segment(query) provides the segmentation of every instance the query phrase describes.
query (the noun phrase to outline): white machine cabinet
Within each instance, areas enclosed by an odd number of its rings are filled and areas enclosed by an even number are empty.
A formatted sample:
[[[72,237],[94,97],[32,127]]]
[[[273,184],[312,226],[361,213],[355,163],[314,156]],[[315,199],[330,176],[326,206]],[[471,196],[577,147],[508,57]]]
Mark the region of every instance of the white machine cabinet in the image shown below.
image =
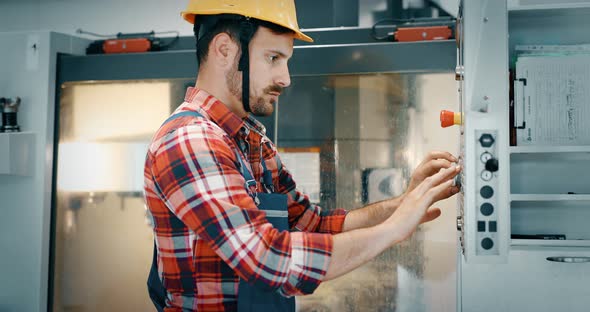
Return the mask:
[[[461,177],[462,191],[460,195],[457,226],[459,231],[457,311],[590,311],[590,165],[590,38],[590,0],[461,0],[458,21],[458,58],[457,75],[462,116],[460,153],[464,169]]]

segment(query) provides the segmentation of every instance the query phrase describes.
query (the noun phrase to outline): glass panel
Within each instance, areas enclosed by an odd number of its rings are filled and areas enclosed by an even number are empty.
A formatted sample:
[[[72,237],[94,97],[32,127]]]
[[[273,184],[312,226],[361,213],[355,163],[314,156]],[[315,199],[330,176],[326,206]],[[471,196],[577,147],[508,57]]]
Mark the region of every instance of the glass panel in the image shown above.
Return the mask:
[[[59,121],[60,139],[58,148],[58,186],[55,233],[54,298],[53,311],[152,311],[153,307],[146,290],[147,273],[151,264],[153,245],[152,230],[146,222],[144,204],[141,192],[143,188],[143,164],[148,143],[153,133],[170,113],[172,99],[176,99],[175,81],[127,81],[123,82],[88,82],[63,84],[61,92]]]
[[[451,74],[380,74],[366,75],[309,77],[294,77],[292,86],[284,94],[281,100],[278,118],[278,145],[284,153],[299,152],[306,149],[319,149],[321,158],[321,206],[328,209],[338,207],[352,209],[393,196],[399,196],[405,188],[412,171],[430,150],[458,151],[458,138],[456,131],[440,129],[439,114],[441,109],[456,109],[455,82]],[[416,234],[398,246],[386,251],[373,261],[337,280],[324,283],[310,296],[298,298],[299,311],[455,311],[456,268],[455,199],[450,199],[437,205],[443,209],[443,214],[438,220],[420,227]],[[297,182],[312,172],[298,166],[293,174]]]
[[[145,284],[152,257],[152,231],[146,222],[143,200],[140,195],[143,160],[149,139],[169,113],[182,102],[186,87],[193,84],[194,79],[70,83],[62,86],[59,121],[60,127],[56,232],[54,311],[153,311]],[[456,97],[454,77],[450,74],[377,74],[370,75],[294,77],[292,86],[285,91],[274,116],[262,120],[283,154],[289,168],[296,167],[295,179],[310,192],[319,192],[312,199],[328,210],[337,207],[352,209],[402,192],[413,169],[429,149],[457,151],[458,139],[453,130],[440,130],[438,118],[440,109],[455,109]],[[456,245],[454,199],[439,204],[444,213],[438,220],[422,226],[413,237],[357,270],[338,279],[322,284],[315,294],[297,299],[299,311],[455,311]]]

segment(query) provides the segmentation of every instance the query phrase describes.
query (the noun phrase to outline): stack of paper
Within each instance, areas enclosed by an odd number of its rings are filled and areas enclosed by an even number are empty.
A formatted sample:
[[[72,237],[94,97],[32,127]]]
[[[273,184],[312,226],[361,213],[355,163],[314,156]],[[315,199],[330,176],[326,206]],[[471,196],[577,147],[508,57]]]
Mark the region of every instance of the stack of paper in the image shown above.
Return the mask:
[[[522,55],[517,59],[514,104],[515,120],[514,124],[517,129],[517,145],[586,145],[590,144],[590,82],[590,54],[580,53],[563,53],[562,49],[561,54],[541,55]]]

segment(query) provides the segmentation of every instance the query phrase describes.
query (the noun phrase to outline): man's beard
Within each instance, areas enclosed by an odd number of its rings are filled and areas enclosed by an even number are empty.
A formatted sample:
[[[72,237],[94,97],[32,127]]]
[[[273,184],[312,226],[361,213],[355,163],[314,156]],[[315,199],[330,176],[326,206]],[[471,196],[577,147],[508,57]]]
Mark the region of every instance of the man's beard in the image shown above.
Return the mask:
[[[262,96],[254,96],[250,91],[249,100],[250,110],[253,115],[261,117],[273,115],[275,100],[271,99],[269,103],[265,100],[263,96],[268,94],[271,92],[282,92],[283,88],[277,85],[272,85],[265,88],[262,93]],[[235,65],[226,75],[226,80],[230,93],[238,99],[242,100],[242,72],[237,72],[237,61]]]

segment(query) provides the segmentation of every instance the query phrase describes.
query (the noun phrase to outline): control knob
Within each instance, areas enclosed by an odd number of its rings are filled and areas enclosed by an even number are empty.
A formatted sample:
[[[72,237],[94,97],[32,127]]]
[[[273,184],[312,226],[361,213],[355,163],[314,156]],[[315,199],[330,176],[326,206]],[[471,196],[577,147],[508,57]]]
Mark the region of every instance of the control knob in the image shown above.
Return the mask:
[[[485,169],[491,172],[495,172],[498,171],[499,168],[498,159],[494,158],[491,158],[487,160],[485,164]]]

